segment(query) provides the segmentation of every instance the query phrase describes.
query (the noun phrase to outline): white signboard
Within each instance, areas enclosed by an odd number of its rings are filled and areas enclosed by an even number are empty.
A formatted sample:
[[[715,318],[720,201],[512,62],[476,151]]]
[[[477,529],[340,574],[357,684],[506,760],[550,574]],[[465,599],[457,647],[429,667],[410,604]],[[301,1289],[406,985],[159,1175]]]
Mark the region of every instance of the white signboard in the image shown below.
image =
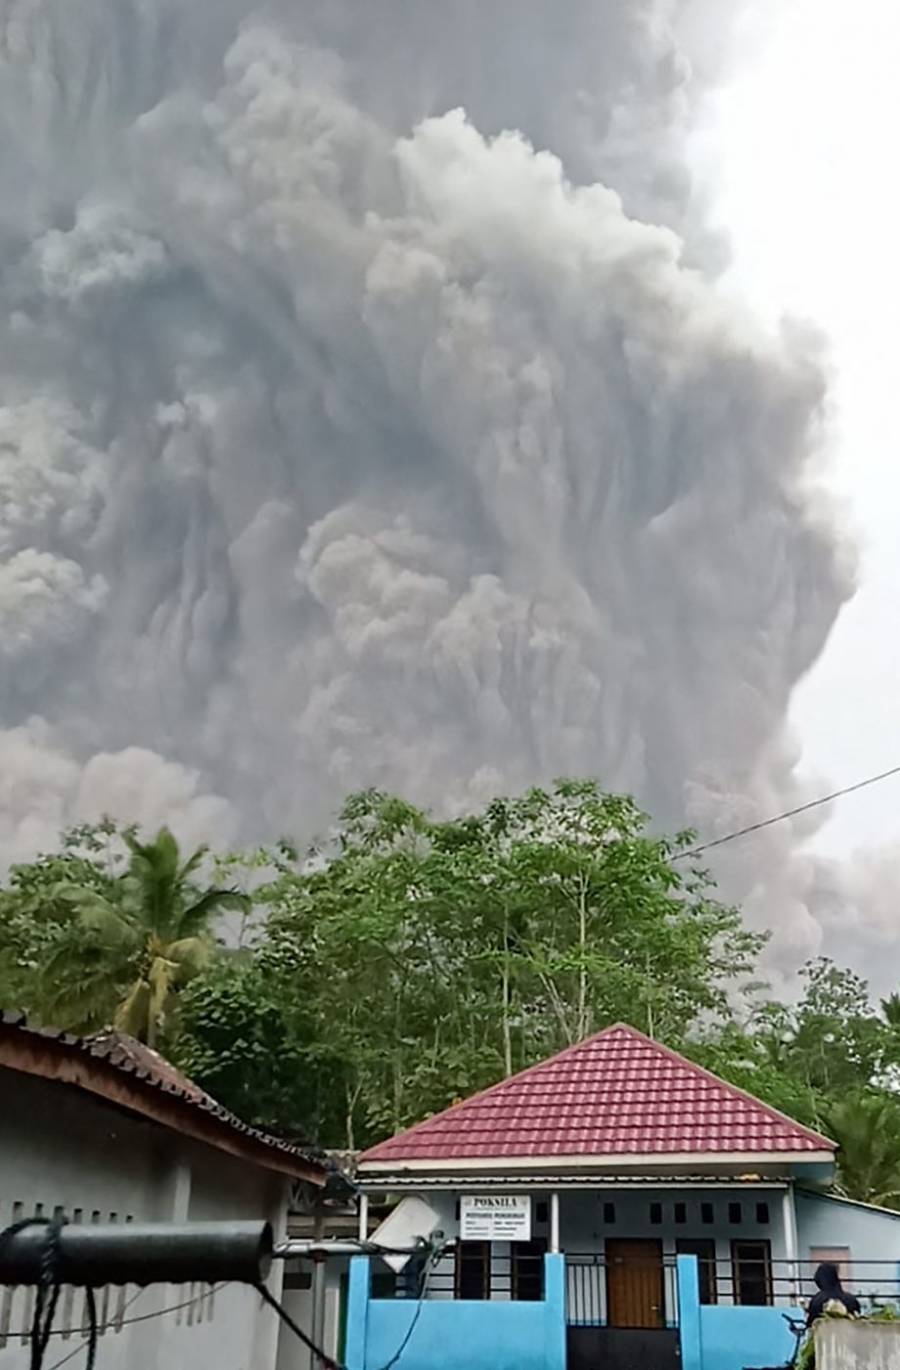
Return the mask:
[[[462,1197],[460,1203],[460,1239],[464,1241],[519,1241],[526,1242],[531,1240],[531,1198],[527,1195],[474,1195]]]

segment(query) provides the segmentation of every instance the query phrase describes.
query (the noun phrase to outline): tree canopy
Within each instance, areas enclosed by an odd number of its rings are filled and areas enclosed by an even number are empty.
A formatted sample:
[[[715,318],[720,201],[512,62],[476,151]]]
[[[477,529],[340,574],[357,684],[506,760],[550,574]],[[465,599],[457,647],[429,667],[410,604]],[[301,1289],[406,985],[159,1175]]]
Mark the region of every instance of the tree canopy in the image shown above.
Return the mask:
[[[244,897],[235,891],[197,887],[193,880],[207,853],[202,847],[183,860],[172,833],[163,827],[151,843],[141,843],[130,829],[120,834],[128,862],[111,846],[115,831],[107,828],[106,869],[95,858],[102,849],[99,830],[80,829],[66,836],[62,858],[43,857],[31,867],[15,867],[0,909],[5,918],[0,964],[6,983],[38,1017],[59,1027],[85,1032],[109,1022],[152,1046],[166,1028],[176,995],[211,960],[214,944],[209,927],[222,909],[244,905]]]
[[[202,849],[184,859],[165,828],[150,844],[110,823],[65,834],[58,852],[14,868],[0,896],[0,989],[5,1001],[61,1026],[87,1030],[111,1020],[154,1042],[224,1103],[251,1122],[350,1149],[367,1144],[616,1021],[631,1023],[790,1114],[829,1132],[844,1145],[839,1183],[846,1194],[900,1206],[900,1156],[883,1138],[900,1134],[896,1080],[900,1057],[900,995],[873,1006],[864,980],[825,959],[807,965],[796,1003],[769,1000],[757,972],[765,937],[749,932],[690,857],[693,834],[658,835],[630,798],[603,793],[594,782],[564,781],[453,819],[438,819],[396,797],[372,790],[350,797],[328,837],[301,854],[287,842],[213,863]],[[215,918],[228,906],[251,912],[240,947],[216,943]]]

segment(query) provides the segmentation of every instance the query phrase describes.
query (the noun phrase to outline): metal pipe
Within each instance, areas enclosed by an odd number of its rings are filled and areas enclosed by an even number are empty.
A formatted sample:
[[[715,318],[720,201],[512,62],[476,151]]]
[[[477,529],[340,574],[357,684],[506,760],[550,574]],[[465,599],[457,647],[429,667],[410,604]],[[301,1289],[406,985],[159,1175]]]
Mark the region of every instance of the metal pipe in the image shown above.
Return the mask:
[[[66,1224],[58,1233],[58,1255],[53,1274],[60,1284],[80,1286],[133,1285],[236,1282],[255,1285],[267,1279],[273,1253],[273,1232],[268,1222],[213,1222],[182,1224]],[[13,1234],[0,1234],[0,1285],[31,1285],[40,1283],[48,1234],[46,1225],[35,1224]]]
[[[325,1336],[326,1265],[323,1257],[314,1261],[313,1274],[312,1301],[312,1325],[311,1338],[315,1347],[323,1348]],[[319,1357],[316,1352],[311,1351],[310,1370],[318,1370]]]
[[[300,1257],[314,1258],[319,1257],[326,1258],[330,1256],[350,1256],[376,1253],[379,1248],[354,1240],[329,1240],[317,1241],[309,1239],[290,1239],[276,1247],[274,1254],[277,1259],[288,1259]]]
[[[430,1248],[417,1242],[409,1247],[381,1247],[373,1241],[340,1241],[334,1240],[316,1241],[309,1237],[290,1237],[275,1248],[275,1260],[289,1260],[298,1256],[307,1256],[313,1260],[318,1256],[381,1256],[412,1256],[426,1254]]]
[[[800,1294],[800,1287],[798,1277],[797,1255],[798,1251],[798,1239],[794,1191],[792,1187],[784,1191],[782,1210],[785,1249],[791,1280],[790,1290],[795,1300]]]

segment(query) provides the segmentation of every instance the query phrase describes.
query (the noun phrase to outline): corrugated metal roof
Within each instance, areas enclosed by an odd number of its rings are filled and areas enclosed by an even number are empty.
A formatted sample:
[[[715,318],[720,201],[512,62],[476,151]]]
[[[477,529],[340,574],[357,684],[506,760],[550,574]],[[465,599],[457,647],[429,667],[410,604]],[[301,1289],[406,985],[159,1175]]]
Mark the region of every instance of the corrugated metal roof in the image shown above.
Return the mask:
[[[359,1162],[364,1175],[367,1163],[435,1163],[512,1158],[651,1157],[808,1154],[834,1151],[832,1143],[630,1027],[618,1024],[365,1152]]]

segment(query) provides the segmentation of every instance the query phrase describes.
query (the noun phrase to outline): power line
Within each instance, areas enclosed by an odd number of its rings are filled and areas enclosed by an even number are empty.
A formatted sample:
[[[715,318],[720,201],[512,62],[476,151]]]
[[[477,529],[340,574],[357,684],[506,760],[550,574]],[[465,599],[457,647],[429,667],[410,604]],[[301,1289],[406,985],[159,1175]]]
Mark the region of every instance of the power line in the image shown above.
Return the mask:
[[[900,774],[900,764],[888,770],[791,809],[727,834],[721,837],[702,844],[680,854],[674,859],[683,859],[695,857],[705,852],[815,809],[840,798]]]
[[[225,1281],[208,1289],[200,1295],[163,1308],[128,1318],[111,1318],[104,1327],[104,1331],[111,1327],[115,1329],[151,1320],[186,1308],[221,1291],[225,1287]],[[88,1343],[86,1337],[69,1352],[48,1369],[57,1370],[77,1355]],[[79,1327],[53,1330],[50,1335],[54,1337],[67,1336],[73,1334],[82,1335],[83,1329]],[[146,1292],[146,1288],[141,1288],[123,1305],[126,1310],[130,1307]]]
[[[264,1301],[312,1354],[314,1358],[324,1370],[344,1370],[346,1369],[330,1356],[307,1335],[287,1312],[282,1305],[263,1284],[259,1284],[254,1287]]]

